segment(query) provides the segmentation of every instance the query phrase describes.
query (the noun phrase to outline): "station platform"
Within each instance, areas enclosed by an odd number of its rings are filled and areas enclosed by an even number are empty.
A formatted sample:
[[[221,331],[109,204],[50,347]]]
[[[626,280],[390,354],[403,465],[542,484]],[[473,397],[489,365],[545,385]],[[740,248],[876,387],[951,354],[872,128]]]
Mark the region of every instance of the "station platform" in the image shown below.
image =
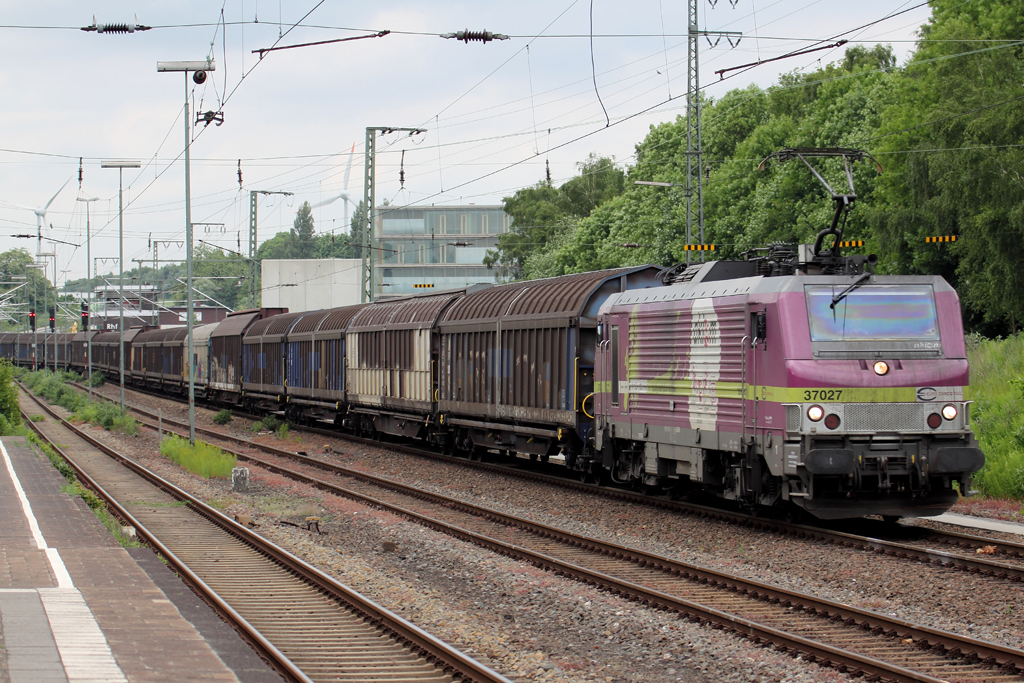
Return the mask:
[[[250,683],[278,683],[282,680],[258,656],[147,548],[123,549],[82,500],[61,490],[67,483],[45,456],[20,437],[5,437],[0,440],[0,572],[0,681],[28,683],[216,681]]]
[[[948,512],[937,516],[925,518],[930,521],[940,522],[960,526],[981,530],[1024,535],[1024,524],[1002,520],[971,516]]]

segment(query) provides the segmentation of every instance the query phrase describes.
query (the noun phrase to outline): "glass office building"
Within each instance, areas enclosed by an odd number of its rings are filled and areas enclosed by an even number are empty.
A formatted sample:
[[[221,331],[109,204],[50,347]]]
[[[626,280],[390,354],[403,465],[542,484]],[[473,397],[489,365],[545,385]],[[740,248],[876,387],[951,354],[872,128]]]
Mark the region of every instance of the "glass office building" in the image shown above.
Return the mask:
[[[375,266],[378,270],[379,296],[385,297],[425,291],[422,285],[433,285],[433,291],[481,283],[494,283],[494,272],[482,264],[488,250],[496,247],[499,235],[508,231],[511,219],[500,206],[483,206],[469,205],[404,208],[389,206],[378,207],[376,215],[376,234],[379,246]]]

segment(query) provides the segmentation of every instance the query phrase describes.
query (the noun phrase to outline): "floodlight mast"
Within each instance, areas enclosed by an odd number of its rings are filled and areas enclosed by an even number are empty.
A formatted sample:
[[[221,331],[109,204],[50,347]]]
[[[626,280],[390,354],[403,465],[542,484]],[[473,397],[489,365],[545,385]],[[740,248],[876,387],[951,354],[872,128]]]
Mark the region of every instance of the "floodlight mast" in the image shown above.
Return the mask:
[[[157,72],[179,72],[185,75],[185,91],[184,106],[185,138],[184,159],[185,167],[185,207],[187,268],[186,279],[187,302],[186,309],[187,342],[188,394],[189,444],[195,445],[195,363],[193,339],[193,330],[194,306],[192,285],[193,275],[193,247],[190,196],[190,119],[188,97],[188,72],[193,72],[193,79],[197,84],[204,82],[206,72],[215,70],[214,60],[210,58],[206,60],[157,62]]]

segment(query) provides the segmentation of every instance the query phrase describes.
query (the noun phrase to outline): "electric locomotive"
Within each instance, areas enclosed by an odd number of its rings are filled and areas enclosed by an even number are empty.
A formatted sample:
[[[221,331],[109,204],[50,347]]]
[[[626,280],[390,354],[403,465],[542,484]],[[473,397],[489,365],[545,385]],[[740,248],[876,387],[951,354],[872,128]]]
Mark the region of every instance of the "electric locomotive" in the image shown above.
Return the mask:
[[[875,256],[841,256],[842,225],[855,199],[850,162],[871,157],[857,150],[787,149],[772,156],[781,160],[801,158],[830,192],[837,208],[831,226],[820,232],[814,245],[779,245],[750,252],[746,260],[700,263],[666,272],[666,288],[613,294],[601,309],[595,380],[595,426],[589,466],[600,464],[615,480],[649,486],[691,485],[751,508],[795,506],[823,520],[877,514],[892,518],[941,514],[969,489],[971,477],[985,462],[970,426],[966,348],[957,294],[941,276],[875,276]],[[841,157],[850,192],[838,195],[808,162],[807,157]]]

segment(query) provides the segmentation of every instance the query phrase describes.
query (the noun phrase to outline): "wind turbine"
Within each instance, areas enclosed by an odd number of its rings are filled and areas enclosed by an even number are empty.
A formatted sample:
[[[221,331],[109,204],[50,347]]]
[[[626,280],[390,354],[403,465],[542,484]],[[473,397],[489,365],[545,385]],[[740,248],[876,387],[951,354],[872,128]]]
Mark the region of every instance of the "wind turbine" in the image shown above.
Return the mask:
[[[349,204],[351,200],[351,196],[348,191],[348,187],[355,146],[355,141],[351,149],[343,180],[343,188],[342,192],[318,203],[313,205],[311,208],[318,208],[332,203],[339,199],[344,200],[344,224],[346,229],[350,229],[349,222]]]
[[[46,217],[46,213],[49,207],[70,181],[70,177],[64,184],[42,208],[35,208],[22,205],[13,205],[20,208],[32,211],[35,215],[37,220],[37,257],[41,252],[41,229],[45,222]]]

